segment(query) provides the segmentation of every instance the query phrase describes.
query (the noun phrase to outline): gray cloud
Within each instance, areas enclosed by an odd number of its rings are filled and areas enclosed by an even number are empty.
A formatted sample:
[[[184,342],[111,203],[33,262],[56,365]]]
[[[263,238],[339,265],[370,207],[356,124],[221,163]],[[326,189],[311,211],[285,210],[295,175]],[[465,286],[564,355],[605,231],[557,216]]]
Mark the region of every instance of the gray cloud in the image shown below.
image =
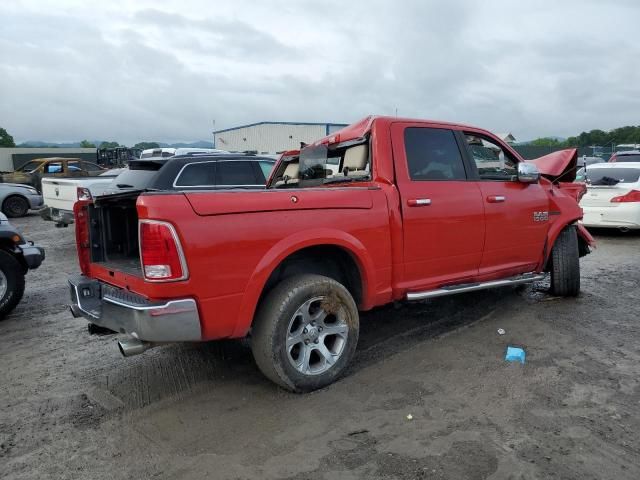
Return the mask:
[[[349,122],[372,113],[399,115],[467,122],[498,131],[512,130],[521,140],[544,135],[571,135],[586,129],[636,124],[640,100],[640,70],[634,64],[640,53],[635,23],[640,7],[634,0],[606,5],[596,1],[535,1],[525,5],[505,1],[395,2],[293,2],[280,0],[259,4],[239,1],[217,2],[215,9],[207,1],[158,2],[110,2],[110,6],[81,9],[73,3],[57,2],[52,6],[33,0],[18,6],[0,5],[3,27],[0,31],[0,124],[18,139],[73,140],[84,138],[110,138],[125,142],[144,140],[189,140],[209,138],[213,118],[218,128],[264,120]]]

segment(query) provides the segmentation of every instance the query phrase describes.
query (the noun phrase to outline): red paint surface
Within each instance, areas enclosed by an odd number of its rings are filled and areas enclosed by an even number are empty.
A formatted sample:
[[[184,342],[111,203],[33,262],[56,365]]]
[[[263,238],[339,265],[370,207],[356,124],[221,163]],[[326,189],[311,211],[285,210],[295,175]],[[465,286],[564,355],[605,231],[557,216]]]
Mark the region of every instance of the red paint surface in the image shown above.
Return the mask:
[[[387,117],[369,117],[315,143],[335,143],[370,135],[373,164],[371,181],[336,186],[244,192],[213,192],[140,195],[137,202],[139,218],[168,221],[176,228],[187,262],[190,277],[186,281],[167,283],[149,283],[140,278],[83,262],[83,273],[154,299],[194,297],[199,305],[204,339],[245,336],[250,327],[258,301],[269,276],[284,259],[301,249],[317,245],[333,245],[347,251],[358,266],[363,283],[363,297],[359,307],[363,310],[404,298],[407,293],[461,282],[489,280],[520,273],[542,270],[554,242],[562,228],[583,217],[576,200],[579,187],[561,187],[544,178],[534,185],[508,181],[411,181],[408,174],[403,142],[403,129],[409,126],[445,128],[486,135],[522,162],[516,152],[489,132],[463,125]],[[536,162],[540,169],[551,175],[563,175],[575,154],[563,153]],[[80,258],[85,259],[86,225],[77,222]],[[548,221],[534,222],[534,212],[550,212]],[[429,197],[430,206],[412,206],[413,200]],[[580,225],[579,234],[591,245],[594,241]],[[504,202],[491,202],[497,196],[505,196]]]

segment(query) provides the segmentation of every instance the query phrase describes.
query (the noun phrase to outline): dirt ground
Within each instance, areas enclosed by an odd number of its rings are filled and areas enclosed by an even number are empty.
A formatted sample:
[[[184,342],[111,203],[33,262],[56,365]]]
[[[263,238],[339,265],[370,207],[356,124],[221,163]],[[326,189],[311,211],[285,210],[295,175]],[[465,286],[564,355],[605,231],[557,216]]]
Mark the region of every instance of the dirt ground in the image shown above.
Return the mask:
[[[543,283],[522,289],[507,288],[378,309],[361,316],[361,340],[354,364],[344,379],[321,391],[307,395],[287,394],[264,379],[253,363],[250,351],[239,342],[165,346],[128,359],[120,356],[113,336],[89,336],[83,320],[73,319],[67,309],[66,275],[77,270],[73,228],[59,229],[33,215],[15,222],[26,236],[47,248],[47,260],[39,270],[28,273],[26,295],[16,311],[0,324],[0,479],[225,479],[244,478],[347,479],[365,478],[504,479],[564,478],[571,479],[640,479],[640,295],[640,236],[596,232],[599,248],[582,261],[583,294],[577,299],[550,298]],[[528,357],[525,365],[504,362],[506,345],[524,346]]]

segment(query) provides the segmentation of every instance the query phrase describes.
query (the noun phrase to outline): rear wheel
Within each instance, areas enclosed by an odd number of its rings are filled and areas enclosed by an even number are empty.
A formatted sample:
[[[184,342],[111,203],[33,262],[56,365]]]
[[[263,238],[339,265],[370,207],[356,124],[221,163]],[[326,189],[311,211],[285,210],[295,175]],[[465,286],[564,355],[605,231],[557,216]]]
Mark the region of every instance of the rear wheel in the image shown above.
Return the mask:
[[[11,196],[4,200],[2,207],[2,210],[8,217],[13,218],[21,217],[26,215],[29,209],[29,205],[28,201],[24,198],[19,196]]]
[[[556,240],[551,253],[551,294],[559,296],[578,296],[580,289],[580,278],[579,249],[576,228],[573,226],[567,226],[562,231]]]
[[[7,252],[0,250],[0,319],[3,318],[15,308],[23,296],[25,285],[24,269],[13,255]]]
[[[254,323],[251,342],[254,358],[261,371],[271,380],[285,389],[296,392],[306,392],[321,388],[333,382],[342,374],[354,355],[359,335],[359,318],[356,305],[351,295],[345,287],[331,278],[318,275],[306,274],[288,277],[272,290],[260,305]]]

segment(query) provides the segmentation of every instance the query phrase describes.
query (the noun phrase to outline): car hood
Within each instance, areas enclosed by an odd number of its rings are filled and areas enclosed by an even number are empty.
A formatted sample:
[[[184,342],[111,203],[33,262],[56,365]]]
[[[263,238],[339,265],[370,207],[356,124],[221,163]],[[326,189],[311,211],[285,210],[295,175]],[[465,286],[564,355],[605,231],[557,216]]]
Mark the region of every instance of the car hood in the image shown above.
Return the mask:
[[[568,149],[557,151],[530,161],[529,162],[535,164],[541,175],[552,181],[572,182],[576,179],[577,163],[577,149]]]

